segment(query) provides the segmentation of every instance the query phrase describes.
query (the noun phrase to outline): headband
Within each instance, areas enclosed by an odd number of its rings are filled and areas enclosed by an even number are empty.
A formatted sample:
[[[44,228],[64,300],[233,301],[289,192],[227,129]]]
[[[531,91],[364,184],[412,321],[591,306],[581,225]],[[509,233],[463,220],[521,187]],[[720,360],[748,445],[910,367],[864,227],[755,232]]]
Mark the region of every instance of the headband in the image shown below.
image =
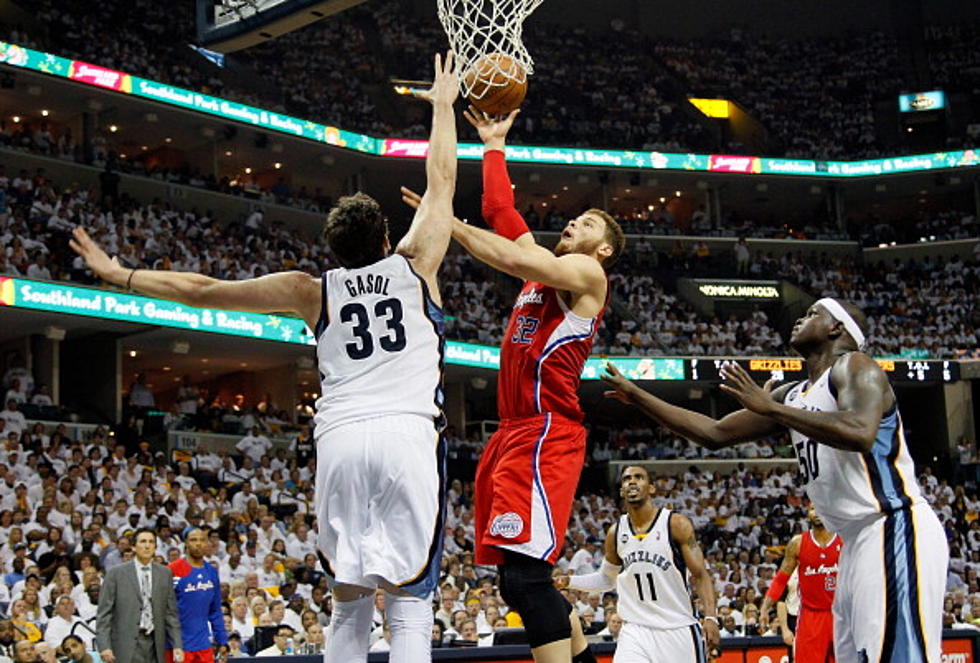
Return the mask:
[[[859,349],[863,348],[865,341],[865,337],[859,326],[854,319],[844,308],[838,301],[832,298],[822,298],[815,303],[824,307],[830,314],[835,319],[843,324],[846,330],[856,342]]]

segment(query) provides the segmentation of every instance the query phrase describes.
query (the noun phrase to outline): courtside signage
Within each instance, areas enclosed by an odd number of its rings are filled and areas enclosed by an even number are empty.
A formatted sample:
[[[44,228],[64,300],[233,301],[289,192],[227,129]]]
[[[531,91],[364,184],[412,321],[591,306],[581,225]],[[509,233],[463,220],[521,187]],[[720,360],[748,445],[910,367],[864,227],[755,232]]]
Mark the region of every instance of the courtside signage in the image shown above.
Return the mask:
[[[69,59],[0,41],[0,63],[44,73],[190,110],[375,156],[407,158],[424,158],[428,145],[424,140],[376,138],[142,78],[80,61]],[[980,166],[980,154],[973,150],[956,151],[859,161],[833,161],[773,158],[737,155],[716,155],[552,147],[507,146],[508,160],[527,163],[685,171],[840,178],[850,178]],[[458,157],[464,160],[482,160],[482,144],[459,144]],[[927,100],[910,100],[921,107],[927,105]]]
[[[50,283],[18,278],[0,279],[0,306],[7,306],[143,324],[148,324],[181,329],[210,332],[268,340],[313,345],[315,341],[302,321],[289,317],[189,307],[175,302],[125,293],[65,284]]]
[[[0,307],[19,308],[230,335],[309,346],[316,345],[315,338],[303,321],[294,317],[197,308],[166,300],[72,284],[37,281],[18,277],[0,277]],[[664,380],[720,381],[721,358],[591,357],[585,363],[581,376],[583,380],[599,380],[607,363],[615,365],[624,375],[634,380]],[[960,379],[958,362],[950,361],[879,358],[878,363],[895,382],[954,382]],[[500,370],[500,348],[448,340],[444,343],[446,364]],[[798,358],[743,358],[735,359],[754,376],[775,377],[782,380],[794,375],[803,378],[803,361]]]
[[[115,291],[60,283],[52,283],[14,277],[0,277],[0,307],[20,308],[196,331],[200,331],[310,346],[317,343],[303,321],[292,317],[189,307],[176,302]],[[633,380],[683,380],[685,376],[684,360],[659,358],[615,358],[610,361]],[[500,348],[454,341],[446,341],[445,363],[495,370],[500,368]],[[607,360],[591,357],[584,367],[582,379],[598,380]]]

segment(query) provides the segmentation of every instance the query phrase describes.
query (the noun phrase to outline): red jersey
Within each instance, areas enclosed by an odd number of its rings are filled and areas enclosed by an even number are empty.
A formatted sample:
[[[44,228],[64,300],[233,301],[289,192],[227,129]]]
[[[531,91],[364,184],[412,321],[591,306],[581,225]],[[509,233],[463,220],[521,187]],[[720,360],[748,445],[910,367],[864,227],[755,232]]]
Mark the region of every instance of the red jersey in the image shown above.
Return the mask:
[[[837,583],[838,562],[842,545],[841,539],[835,534],[825,547],[814,541],[810,531],[803,532],[798,558],[799,578],[799,591],[802,605],[810,610],[827,611],[831,610]]]
[[[498,378],[498,413],[501,420],[553,413],[579,423],[584,417],[577,396],[583,367],[590,352],[605,306],[595,318],[584,318],[573,313],[554,288],[528,281],[524,286],[515,303],[502,343],[500,372]]]

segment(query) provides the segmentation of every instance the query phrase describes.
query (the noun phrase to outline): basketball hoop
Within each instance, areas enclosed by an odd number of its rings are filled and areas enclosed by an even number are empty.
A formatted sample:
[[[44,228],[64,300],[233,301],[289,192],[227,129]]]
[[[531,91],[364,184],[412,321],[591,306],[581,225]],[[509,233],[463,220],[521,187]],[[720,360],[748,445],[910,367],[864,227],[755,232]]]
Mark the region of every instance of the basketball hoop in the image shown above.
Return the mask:
[[[522,42],[523,22],[544,0],[437,0],[438,15],[459,63],[460,83],[462,94],[471,99],[480,99],[495,87],[510,85],[513,81],[525,85],[528,74],[533,73],[533,61]],[[466,76],[466,71],[479,70],[479,76]],[[508,57],[486,57],[497,54]]]

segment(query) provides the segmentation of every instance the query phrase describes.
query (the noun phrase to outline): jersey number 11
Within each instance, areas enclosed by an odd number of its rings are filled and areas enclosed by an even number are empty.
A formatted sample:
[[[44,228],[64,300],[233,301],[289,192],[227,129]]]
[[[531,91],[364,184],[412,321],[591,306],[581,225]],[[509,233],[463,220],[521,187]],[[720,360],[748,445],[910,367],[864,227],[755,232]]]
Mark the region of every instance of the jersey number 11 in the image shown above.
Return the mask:
[[[647,572],[645,576],[649,589],[650,596],[648,598],[644,596],[644,589],[643,576],[639,573],[633,573],[636,584],[639,601],[649,600],[656,601],[657,599],[656,589],[654,582],[653,573]]]

